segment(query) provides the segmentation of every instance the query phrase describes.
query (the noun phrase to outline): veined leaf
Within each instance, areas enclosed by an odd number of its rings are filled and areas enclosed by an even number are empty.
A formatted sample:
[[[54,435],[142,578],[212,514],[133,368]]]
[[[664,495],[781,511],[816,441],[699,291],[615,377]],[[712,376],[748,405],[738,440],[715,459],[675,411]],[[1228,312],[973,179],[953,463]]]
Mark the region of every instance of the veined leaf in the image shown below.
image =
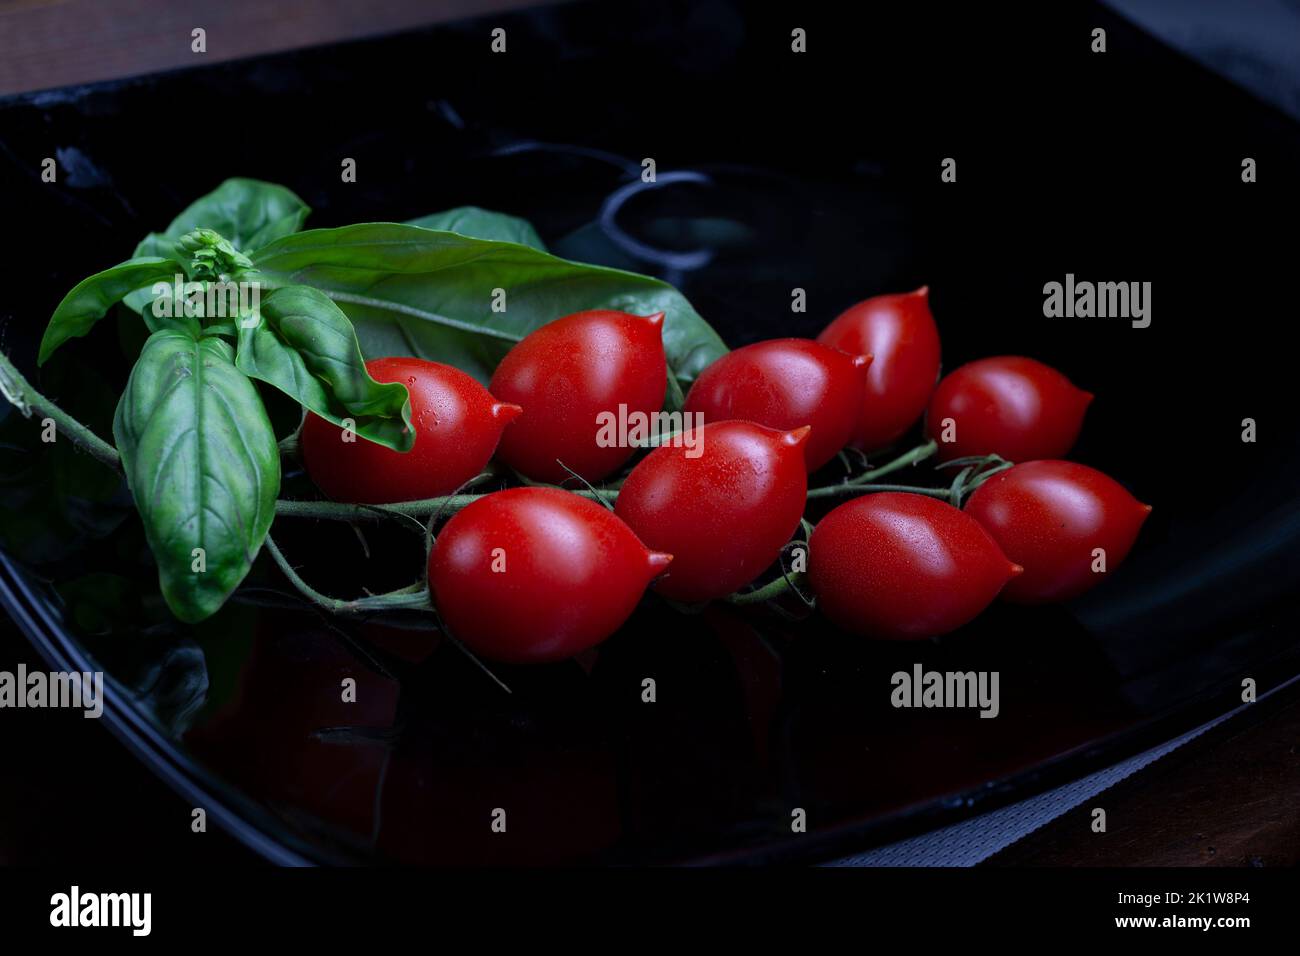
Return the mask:
[[[299,230],[311,209],[292,191],[280,185],[248,178],[232,178],[223,182],[214,190],[192,203],[175,218],[163,233],[149,233],[137,246],[134,256],[159,256],[186,259],[175,250],[175,240],[195,229],[204,228],[213,230],[230,241],[234,248],[246,253]],[[126,297],[126,305],[140,313],[149,300],[148,290],[140,289]]]
[[[269,283],[310,285],[324,292],[351,318],[364,353],[370,356],[405,354],[451,363],[485,382],[509,348],[533,330],[568,313],[605,307],[644,315],[665,312],[664,341],[669,367],[685,383],[727,350],[719,337],[676,289],[660,280],[611,268],[575,263],[518,243],[477,239],[405,224],[373,223],[295,233],[253,253],[251,257]],[[493,310],[503,300],[504,311]]]
[[[291,286],[273,290],[261,301],[260,314],[239,320],[236,366],[247,375],[273,385],[320,416],[342,427],[344,418],[353,419],[355,434],[399,451],[409,451],[414,441],[407,387],[400,383],[378,383],[368,374],[353,326],[347,316],[322,292],[305,286]]]
[[[176,273],[184,274],[184,268],[178,260],[168,258],[149,257],[132,259],[82,280],[64,298],[54,312],[43,336],[38,357],[38,364],[43,364],[58,347],[70,338],[86,335],[107,310],[134,290],[143,287],[147,303],[149,299],[149,287],[160,281],[172,282]]]
[[[524,219],[474,206],[464,206],[410,220],[407,224],[434,230],[453,232],[464,236],[481,239],[513,242],[546,252],[546,246],[530,222]]]
[[[232,347],[216,337],[196,338],[172,329],[151,334],[134,367],[117,409],[113,432],[130,487],[158,566],[162,593],[173,612],[183,621],[196,622],[214,613],[246,575],[270,527],[280,480],[278,449],[268,417],[252,382],[235,367]]]
[[[165,240],[175,240],[197,228],[212,229],[228,240],[236,249],[246,253],[299,230],[311,209],[298,196],[284,186],[249,178],[232,178],[226,180],[211,192],[193,202],[177,216],[163,233],[150,235],[141,242],[142,247]]]

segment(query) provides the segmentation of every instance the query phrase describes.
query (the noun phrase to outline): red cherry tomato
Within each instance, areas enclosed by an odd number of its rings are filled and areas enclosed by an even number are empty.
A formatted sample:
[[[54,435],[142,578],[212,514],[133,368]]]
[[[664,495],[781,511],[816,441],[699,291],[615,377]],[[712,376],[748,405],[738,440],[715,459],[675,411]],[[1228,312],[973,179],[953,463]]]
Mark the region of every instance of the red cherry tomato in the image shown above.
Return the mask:
[[[940,460],[995,453],[1013,462],[1062,457],[1072,448],[1078,436],[1092,394],[1078,389],[1059,371],[1027,357],[1003,356],[983,359],[964,365],[945,376],[934,391],[927,414],[927,431],[938,443]]]
[[[870,355],[852,355],[807,339],[790,338],[762,341],[733,351],[713,362],[697,379],[686,398],[683,411],[703,414],[703,421],[744,420],[785,431],[807,425],[813,427],[804,447],[809,472],[829,462],[850,440],[861,411]]]
[[[687,447],[660,446],[639,463],[622,484],[616,503],[616,512],[648,546],[674,554],[672,569],[654,587],[665,596],[687,602],[699,602],[729,594],[755,578],[774,561],[799,524],[806,500],[807,476],[802,446],[808,433],[807,427],[784,433],[749,422],[719,422],[695,431],[702,453],[695,458]]]
[[[437,536],[429,561],[429,580],[434,603],[451,633],[482,656],[502,662],[526,663],[562,660],[601,642],[622,625],[632,613],[650,581],[664,570],[672,556],[648,550],[630,529],[606,507],[559,489],[527,487],[505,490],[478,499],[452,517]]]
[[[928,305],[928,286],[910,293],[882,295],[870,298],[847,309],[824,329],[816,340],[852,354],[870,353],[874,358],[868,371],[865,400],[854,436],[854,444],[868,451],[880,448],[899,438],[922,414],[940,373],[940,341],[938,331]]]
[[[451,492],[479,473],[491,457],[506,426],[520,413],[519,406],[498,401],[471,376],[450,366],[416,358],[392,357],[367,361],[366,368],[377,382],[402,382],[408,389],[416,438],[411,450],[403,454],[349,433],[312,413],[307,416],[301,435],[302,452],[307,471],[319,488],[333,500],[362,503],[390,503],[434,497]]]
[[[1048,460],[1022,463],[994,475],[976,490],[964,509],[990,533],[1010,558],[1025,567],[1024,573],[1008,584],[1002,596],[1016,603],[1040,603],[1065,600],[1080,595],[1100,582],[1125,559],[1152,507],[1138,502],[1124,487],[1100,471],[1073,462]],[[1104,573],[1093,551],[1104,549]]]
[[[968,622],[992,602],[1004,585],[1022,570],[1005,556],[988,532],[957,508],[927,496],[904,493],[876,493],[849,501],[832,510],[816,526],[809,544],[809,578],[821,610],[841,628],[873,637],[889,639],[916,639],[947,633]]]
[[[618,416],[623,405],[628,413],[652,415],[662,410],[667,381],[667,370],[662,340],[663,313],[642,317],[611,310],[595,310],[576,313],[556,320],[530,333],[507,354],[494,373],[489,387],[493,394],[523,406],[524,412],[500,443],[499,458],[531,479],[559,484],[572,477],[563,465],[592,482],[613,473],[633,455],[635,447],[599,444],[602,412]]]

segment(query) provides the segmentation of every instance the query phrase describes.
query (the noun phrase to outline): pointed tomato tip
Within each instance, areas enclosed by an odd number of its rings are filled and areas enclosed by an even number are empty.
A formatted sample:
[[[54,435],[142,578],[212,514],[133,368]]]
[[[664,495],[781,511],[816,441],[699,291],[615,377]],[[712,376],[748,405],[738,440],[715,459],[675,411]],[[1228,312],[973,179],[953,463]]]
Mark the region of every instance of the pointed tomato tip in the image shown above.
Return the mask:
[[[652,573],[652,576],[657,576],[662,573],[668,567],[674,557],[670,554],[661,552],[647,552],[647,563]]]
[[[853,364],[855,368],[866,368],[870,366],[874,359],[873,353],[866,353],[857,355],[853,357]]]
[[[665,318],[665,313],[661,311],[644,317],[649,324],[654,327],[659,327],[663,325]]]
[[[1024,572],[1024,568],[1020,565],[1012,562],[1009,567],[1009,577],[1016,577]]]
[[[805,442],[811,430],[811,426],[806,425],[801,427],[787,432],[782,435],[782,440],[784,444],[793,447],[799,446]]]
[[[1084,405],[1088,405],[1094,400],[1095,396],[1094,394],[1088,391],[1081,391],[1082,396]]]
[[[1153,510],[1153,506],[1143,503],[1139,503],[1139,507],[1144,517],[1150,514]]]
[[[493,417],[505,423],[510,423],[521,414],[523,410],[521,406],[511,403],[497,402],[493,404],[491,411]]]
[[[919,287],[910,294],[910,295],[923,298],[928,297],[929,288],[928,284]]]

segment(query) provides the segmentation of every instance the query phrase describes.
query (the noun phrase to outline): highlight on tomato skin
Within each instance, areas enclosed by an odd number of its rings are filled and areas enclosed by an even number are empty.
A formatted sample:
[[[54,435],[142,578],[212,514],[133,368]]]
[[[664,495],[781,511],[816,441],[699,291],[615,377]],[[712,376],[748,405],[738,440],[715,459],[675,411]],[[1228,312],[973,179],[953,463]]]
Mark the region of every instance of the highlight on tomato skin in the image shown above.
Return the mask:
[[[1077,597],[1097,586],[1127,558],[1152,507],[1141,503],[1123,486],[1100,471],[1078,463],[1056,460],[1023,462],[988,479],[969,499],[964,510],[990,533],[1010,558],[1024,566],[1024,573],[1008,584],[1001,597],[1013,603],[1036,604],[1062,601]]]
[[[921,639],[948,633],[969,622],[990,604],[1007,583],[1023,572],[1021,567],[1008,558],[987,531],[963,511],[937,499],[914,493],[884,492],[859,497],[834,508],[816,525],[809,543],[809,580],[821,612],[842,629],[872,638],[900,640]]]
[[[389,357],[367,361],[366,368],[375,381],[404,383],[411,402],[411,422],[416,434],[414,446],[403,454],[350,433],[310,412],[303,423],[300,444],[308,474],[326,496],[340,502],[383,504],[417,500],[451,493],[482,471],[494,453],[504,430],[522,413],[518,405],[499,401],[468,374],[449,365],[411,357]]]
[[[625,409],[626,415],[651,416],[662,409],[667,387],[667,366],[663,343],[664,312],[641,316],[603,308],[565,315],[531,332],[505,355],[492,377],[488,389],[501,400],[519,404],[524,411],[502,439],[497,457],[532,480],[557,484],[570,480],[574,471],[587,481],[601,480],[619,469],[635,452],[635,447],[600,444],[598,417]]]
[[[939,332],[929,306],[929,286],[923,286],[911,292],[873,296],[846,309],[817,336],[817,341],[853,354],[871,354],[874,358],[868,371],[864,402],[851,440],[855,446],[871,452],[894,442],[922,417],[940,374],[941,349]]]
[[[675,555],[668,573],[655,584],[655,591],[674,600],[695,603],[726,596],[753,580],[774,562],[799,525],[806,505],[807,475],[803,446],[811,434],[808,427],[781,432],[748,421],[707,423],[700,431],[701,455],[692,458],[689,447],[661,446],[642,459],[623,482],[615,506],[616,512],[648,546]]]
[[[1074,446],[1093,395],[1075,386],[1063,373],[1039,361],[1021,356],[998,356],[975,360],[952,371],[940,381],[931,398],[926,417],[926,433],[937,442],[939,460],[996,454],[1012,462],[1063,458]]]
[[[804,449],[809,473],[826,464],[852,440],[865,397],[867,376],[872,360],[871,354],[851,354],[809,339],[786,338],[761,341],[735,350],[717,359],[699,375],[686,397],[683,409],[688,415],[699,413],[705,422],[744,420],[784,431],[806,425],[813,427]]]
[[[672,555],[647,548],[624,522],[602,505],[557,488],[519,487],[484,495],[454,515],[438,534],[427,565],[433,601],[451,634],[484,658],[507,663],[540,663],[566,659],[607,639],[631,616],[649,583],[669,567]]]

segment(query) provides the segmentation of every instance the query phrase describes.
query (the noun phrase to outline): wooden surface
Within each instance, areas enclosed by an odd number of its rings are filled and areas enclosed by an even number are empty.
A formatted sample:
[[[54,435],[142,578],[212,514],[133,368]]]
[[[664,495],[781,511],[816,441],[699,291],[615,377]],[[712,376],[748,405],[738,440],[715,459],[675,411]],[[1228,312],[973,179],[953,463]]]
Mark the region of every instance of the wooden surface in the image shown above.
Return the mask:
[[[993,857],[986,866],[1243,866],[1294,867],[1300,864],[1300,687],[1293,685],[1167,756]],[[1107,813],[1107,832],[1099,834],[1091,830],[1092,809],[1102,807]]]
[[[248,0],[0,0],[0,95],[92,82],[257,55],[263,53],[368,36],[530,5],[522,0]],[[192,52],[191,31],[200,26],[206,31],[207,53]]]

